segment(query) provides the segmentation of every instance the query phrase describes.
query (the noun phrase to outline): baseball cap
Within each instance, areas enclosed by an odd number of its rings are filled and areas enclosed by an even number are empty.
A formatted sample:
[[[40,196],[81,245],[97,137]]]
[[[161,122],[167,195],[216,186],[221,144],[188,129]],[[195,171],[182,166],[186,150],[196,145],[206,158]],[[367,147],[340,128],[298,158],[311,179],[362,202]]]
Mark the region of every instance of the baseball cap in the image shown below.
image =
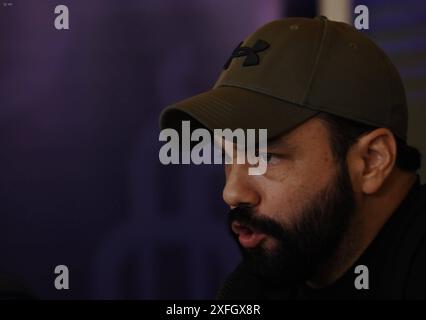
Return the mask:
[[[272,138],[289,131],[319,113],[325,112],[361,123],[377,127],[386,127],[402,140],[406,140],[408,116],[404,86],[397,70],[385,53],[369,38],[348,24],[332,21],[323,16],[314,18],[289,18],[273,21],[263,26],[238,45],[225,63],[219,78],[212,89],[169,106],[160,115],[160,128],[180,128],[182,120],[195,120],[198,124],[211,130],[228,128],[259,129],[264,128],[268,129],[268,138]]]

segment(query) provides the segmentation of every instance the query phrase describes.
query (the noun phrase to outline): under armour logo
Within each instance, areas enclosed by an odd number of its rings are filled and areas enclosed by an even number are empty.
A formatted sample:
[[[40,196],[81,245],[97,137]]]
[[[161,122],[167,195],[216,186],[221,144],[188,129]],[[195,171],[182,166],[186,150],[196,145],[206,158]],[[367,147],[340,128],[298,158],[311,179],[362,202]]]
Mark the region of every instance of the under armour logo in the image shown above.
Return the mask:
[[[254,45],[253,47],[243,47],[241,46],[242,42],[236,47],[232,53],[232,54],[225,64],[224,67],[225,71],[228,68],[233,58],[242,57],[242,56],[246,56],[246,57],[242,65],[245,66],[251,66],[259,64],[259,57],[257,53],[265,50],[270,46],[267,42],[259,39]]]

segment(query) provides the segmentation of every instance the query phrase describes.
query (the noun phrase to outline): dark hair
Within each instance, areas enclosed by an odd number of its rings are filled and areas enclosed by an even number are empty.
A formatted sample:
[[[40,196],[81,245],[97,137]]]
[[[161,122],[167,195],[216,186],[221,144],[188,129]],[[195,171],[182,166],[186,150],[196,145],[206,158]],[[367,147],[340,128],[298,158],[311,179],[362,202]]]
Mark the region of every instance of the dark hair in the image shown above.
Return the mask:
[[[329,130],[332,151],[337,160],[341,161],[346,159],[346,156],[349,149],[358,139],[361,136],[378,128],[376,127],[367,125],[326,113],[321,113],[316,117],[325,123]],[[396,141],[397,148],[396,165],[399,169],[410,172],[415,172],[421,167],[421,154],[416,148],[408,145],[405,141],[398,137],[394,136]]]

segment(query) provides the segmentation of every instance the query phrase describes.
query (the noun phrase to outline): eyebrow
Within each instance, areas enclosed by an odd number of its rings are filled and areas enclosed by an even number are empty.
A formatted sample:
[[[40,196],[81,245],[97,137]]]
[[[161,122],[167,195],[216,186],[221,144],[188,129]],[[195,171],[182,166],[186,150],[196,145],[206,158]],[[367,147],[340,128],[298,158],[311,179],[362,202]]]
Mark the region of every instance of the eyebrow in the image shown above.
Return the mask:
[[[296,149],[295,148],[295,146],[294,146],[288,142],[288,137],[286,136],[278,136],[267,140],[267,149],[272,148],[278,148],[276,147],[284,148],[290,150]],[[255,149],[258,150],[258,148]]]
[[[285,135],[280,135],[267,140],[267,152],[269,148],[276,148],[278,147],[283,148],[287,150],[294,150],[295,146],[290,144],[288,141],[288,137]],[[259,150],[258,144],[255,149],[257,153]],[[236,144],[233,144],[233,150],[236,150]],[[224,150],[224,143],[222,143],[222,153]]]
[[[277,147],[279,145],[285,145],[287,144],[284,137],[279,136],[277,137],[273,137],[275,138],[270,139],[267,141],[268,147]]]

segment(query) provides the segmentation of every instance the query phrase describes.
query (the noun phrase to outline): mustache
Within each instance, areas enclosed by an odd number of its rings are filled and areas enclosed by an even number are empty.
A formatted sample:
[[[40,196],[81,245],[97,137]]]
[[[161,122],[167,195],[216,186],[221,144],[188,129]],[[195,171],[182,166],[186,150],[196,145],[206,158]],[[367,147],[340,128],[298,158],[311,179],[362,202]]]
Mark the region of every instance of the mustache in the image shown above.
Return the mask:
[[[263,233],[271,236],[278,239],[281,239],[287,235],[289,231],[280,224],[274,220],[266,216],[255,213],[252,207],[248,206],[240,206],[230,210],[228,214],[228,223],[230,230],[232,224],[234,221],[238,222],[247,227],[257,232]]]

